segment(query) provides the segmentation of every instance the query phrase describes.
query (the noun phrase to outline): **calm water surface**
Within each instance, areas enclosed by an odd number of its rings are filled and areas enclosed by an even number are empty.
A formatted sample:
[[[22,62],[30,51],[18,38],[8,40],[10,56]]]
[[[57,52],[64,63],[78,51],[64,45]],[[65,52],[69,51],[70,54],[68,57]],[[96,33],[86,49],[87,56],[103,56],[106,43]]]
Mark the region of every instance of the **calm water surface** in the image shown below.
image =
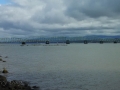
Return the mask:
[[[88,45],[80,44],[69,44],[71,45],[64,46],[58,45],[60,46],[33,46],[7,45],[0,45],[0,55],[2,55],[4,60],[8,61],[5,63],[0,62],[0,69],[2,70],[3,67],[6,67],[9,71],[10,72],[7,76],[9,80],[17,79],[18,80],[24,80],[28,81],[32,85],[36,85],[40,86],[42,90],[120,90],[120,44],[86,44]],[[3,57],[8,56],[8,59]]]

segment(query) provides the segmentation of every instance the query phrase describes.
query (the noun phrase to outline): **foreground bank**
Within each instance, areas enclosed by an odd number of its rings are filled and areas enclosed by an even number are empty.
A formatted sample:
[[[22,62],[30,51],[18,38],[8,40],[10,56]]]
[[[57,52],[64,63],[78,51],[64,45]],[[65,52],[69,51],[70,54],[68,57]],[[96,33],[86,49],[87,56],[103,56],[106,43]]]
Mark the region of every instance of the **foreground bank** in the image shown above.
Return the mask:
[[[0,90],[33,90],[26,82],[22,82],[14,80],[10,82],[8,81],[7,81],[6,77],[5,77],[1,75],[0,76]]]
[[[9,81],[7,80],[5,76],[0,75],[0,90],[40,90],[40,88],[36,86],[31,87],[28,83],[29,82],[15,80]]]
[[[1,74],[0,77],[0,90],[39,90],[39,87],[35,86],[31,87],[28,83],[29,82],[16,80],[8,81],[7,78],[3,75],[8,73],[8,71],[4,68],[3,67],[3,71],[0,72],[2,75]],[[1,63],[5,63],[4,62],[1,55],[0,58]],[[9,57],[4,57],[7,58]],[[5,62],[6,62],[6,61],[5,60]],[[4,74],[2,74],[2,73],[3,73]]]

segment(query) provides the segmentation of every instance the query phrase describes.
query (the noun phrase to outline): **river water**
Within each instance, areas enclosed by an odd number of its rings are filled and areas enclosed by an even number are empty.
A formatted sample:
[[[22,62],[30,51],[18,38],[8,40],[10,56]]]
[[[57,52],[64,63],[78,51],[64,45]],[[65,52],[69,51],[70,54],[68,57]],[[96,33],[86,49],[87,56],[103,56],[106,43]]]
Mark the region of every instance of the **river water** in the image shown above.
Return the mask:
[[[120,90],[120,44],[114,44],[110,43],[112,44],[79,44],[59,45],[35,45],[37,46],[32,45],[26,46],[14,45],[0,45],[0,54],[4,60],[8,61],[4,63],[0,61],[0,71],[4,67],[8,69],[9,73],[9,74],[6,75],[9,81],[10,80],[24,80],[30,82],[31,85],[35,85],[40,86],[41,90]],[[9,56],[6,59],[5,56]]]

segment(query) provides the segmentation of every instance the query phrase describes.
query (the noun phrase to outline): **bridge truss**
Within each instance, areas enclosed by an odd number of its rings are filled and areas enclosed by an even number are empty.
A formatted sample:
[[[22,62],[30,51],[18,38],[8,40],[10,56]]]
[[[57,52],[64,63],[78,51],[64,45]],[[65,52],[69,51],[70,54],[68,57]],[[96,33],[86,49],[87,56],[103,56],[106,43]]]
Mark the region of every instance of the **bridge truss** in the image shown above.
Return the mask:
[[[90,43],[120,43],[120,38],[107,38],[93,37],[33,37],[29,38],[0,38],[0,43],[23,43],[21,42],[30,43],[44,43],[48,42],[48,44],[51,43],[69,43],[67,44],[72,43],[87,43],[85,44]]]

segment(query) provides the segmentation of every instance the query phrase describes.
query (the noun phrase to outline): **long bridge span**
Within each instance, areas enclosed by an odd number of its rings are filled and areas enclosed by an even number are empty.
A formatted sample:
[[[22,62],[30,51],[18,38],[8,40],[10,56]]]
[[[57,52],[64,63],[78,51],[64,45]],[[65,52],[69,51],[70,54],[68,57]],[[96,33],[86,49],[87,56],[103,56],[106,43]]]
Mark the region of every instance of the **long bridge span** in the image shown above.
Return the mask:
[[[19,43],[23,44],[30,43],[43,43],[47,44],[54,43],[64,43],[68,44],[73,43],[85,43],[83,44],[92,43],[120,43],[120,38],[107,38],[93,37],[33,37],[29,38],[0,38],[0,44],[5,43]]]

